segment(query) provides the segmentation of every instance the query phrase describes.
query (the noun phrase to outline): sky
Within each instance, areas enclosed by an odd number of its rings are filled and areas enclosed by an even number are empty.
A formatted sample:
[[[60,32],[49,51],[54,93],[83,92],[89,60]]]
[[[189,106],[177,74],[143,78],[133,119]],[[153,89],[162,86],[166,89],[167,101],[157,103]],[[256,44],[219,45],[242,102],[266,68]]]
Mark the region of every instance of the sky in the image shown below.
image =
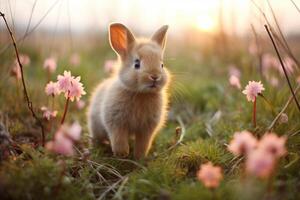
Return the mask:
[[[39,26],[38,30],[56,30],[61,31],[70,30],[73,32],[96,31],[106,31],[109,23],[114,22],[121,22],[132,28],[145,32],[155,29],[164,24],[168,24],[175,34],[180,34],[180,30],[187,28],[193,28],[208,32],[215,32],[219,30],[220,21],[221,21],[225,30],[230,33],[246,34],[250,29],[250,23],[262,28],[263,20],[258,10],[250,0],[148,0],[0,0],[0,10],[5,13],[8,18],[10,23],[20,28],[26,28],[32,13],[31,27],[37,24],[50,8],[50,11]],[[273,7],[280,23],[285,33],[300,33],[300,20],[294,20],[300,18],[300,14],[290,0],[269,0]],[[254,0],[260,8],[266,12],[267,16],[272,19],[267,4],[267,0]],[[300,6],[300,0],[294,0],[295,3]],[[220,11],[222,11],[222,16],[220,20]]]

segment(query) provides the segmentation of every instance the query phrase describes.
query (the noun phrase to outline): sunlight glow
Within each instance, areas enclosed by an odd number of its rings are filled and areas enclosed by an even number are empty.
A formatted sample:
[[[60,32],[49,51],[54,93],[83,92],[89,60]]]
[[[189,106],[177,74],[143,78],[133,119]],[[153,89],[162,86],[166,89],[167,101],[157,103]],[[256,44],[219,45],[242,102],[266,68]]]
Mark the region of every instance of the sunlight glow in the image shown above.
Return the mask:
[[[188,0],[184,1],[178,0],[154,0],[150,1],[146,0],[88,0],[90,1],[76,0],[61,1],[53,0],[44,0],[42,1],[37,1],[32,18],[31,26],[38,23],[40,19],[43,19],[40,25],[41,29],[62,31],[70,28],[74,31],[85,31],[89,30],[105,32],[109,23],[114,22],[121,22],[134,29],[149,33],[164,24],[168,24],[172,29],[171,33],[176,33],[180,34],[181,30],[192,27],[204,32],[214,32],[218,30],[221,18],[224,29],[229,33],[235,30],[239,33],[247,33],[251,24],[261,27],[261,18],[257,9],[250,0]],[[7,14],[10,22],[14,21],[16,25],[20,26],[25,29],[31,16],[31,12],[35,1],[15,0],[0,0],[0,10]],[[299,24],[299,20],[291,20],[300,16],[296,9],[291,9],[293,5],[288,1],[273,0],[272,4],[284,31],[298,31]],[[262,8],[267,8],[264,1],[254,0]],[[51,7],[52,8],[45,18],[43,17]],[[222,17],[220,17],[220,8],[223,8]],[[282,15],[288,11],[289,16]],[[14,17],[13,21],[10,17]]]
[[[214,30],[215,28],[215,24],[214,20],[210,17],[209,16],[201,15],[202,16],[198,16],[196,23],[197,28],[198,28],[203,31],[210,32]]]

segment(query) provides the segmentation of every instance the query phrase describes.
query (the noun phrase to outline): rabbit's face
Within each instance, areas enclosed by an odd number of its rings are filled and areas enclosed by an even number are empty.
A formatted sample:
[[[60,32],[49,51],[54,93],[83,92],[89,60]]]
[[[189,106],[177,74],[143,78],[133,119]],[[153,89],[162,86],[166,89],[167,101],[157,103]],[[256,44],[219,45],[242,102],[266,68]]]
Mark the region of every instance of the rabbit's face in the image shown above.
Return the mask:
[[[132,33],[125,26],[121,24],[112,24],[110,27],[110,42],[112,47],[120,57],[122,62],[122,65],[119,72],[119,76],[120,80],[125,87],[130,90],[138,92],[158,92],[167,84],[168,80],[168,72],[165,68],[163,62],[163,55],[166,39],[165,35],[168,27],[164,26],[155,33],[150,40],[144,40],[140,41],[136,40]]]
[[[119,74],[120,79],[125,86],[129,89],[134,90],[138,92],[156,92],[161,90],[166,84],[168,80],[168,72],[163,63],[163,53],[161,47],[157,44],[151,41],[146,42],[142,42],[135,45],[130,53],[127,60],[124,62]]]

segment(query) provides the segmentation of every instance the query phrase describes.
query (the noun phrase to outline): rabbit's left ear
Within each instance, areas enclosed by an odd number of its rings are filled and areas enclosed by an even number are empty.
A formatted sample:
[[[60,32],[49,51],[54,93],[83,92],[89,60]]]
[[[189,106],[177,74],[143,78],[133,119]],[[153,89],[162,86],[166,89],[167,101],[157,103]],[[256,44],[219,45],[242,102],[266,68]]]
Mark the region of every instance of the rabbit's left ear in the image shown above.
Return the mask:
[[[166,34],[168,29],[168,25],[165,25],[163,26],[154,33],[151,39],[160,45],[162,49],[164,49],[166,41]]]

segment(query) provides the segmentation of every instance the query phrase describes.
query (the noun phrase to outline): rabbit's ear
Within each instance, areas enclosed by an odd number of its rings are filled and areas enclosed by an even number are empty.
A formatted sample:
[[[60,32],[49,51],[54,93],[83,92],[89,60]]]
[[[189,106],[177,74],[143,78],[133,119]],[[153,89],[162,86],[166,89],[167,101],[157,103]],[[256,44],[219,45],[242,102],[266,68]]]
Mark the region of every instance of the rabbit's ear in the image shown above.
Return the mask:
[[[134,35],[131,32],[126,26],[120,23],[111,23],[109,29],[109,38],[111,47],[122,57],[124,57],[127,55],[129,48],[132,43],[134,43],[135,39]]]
[[[157,43],[164,49],[166,41],[166,34],[168,29],[168,25],[165,25],[163,26],[155,32],[151,39]]]

